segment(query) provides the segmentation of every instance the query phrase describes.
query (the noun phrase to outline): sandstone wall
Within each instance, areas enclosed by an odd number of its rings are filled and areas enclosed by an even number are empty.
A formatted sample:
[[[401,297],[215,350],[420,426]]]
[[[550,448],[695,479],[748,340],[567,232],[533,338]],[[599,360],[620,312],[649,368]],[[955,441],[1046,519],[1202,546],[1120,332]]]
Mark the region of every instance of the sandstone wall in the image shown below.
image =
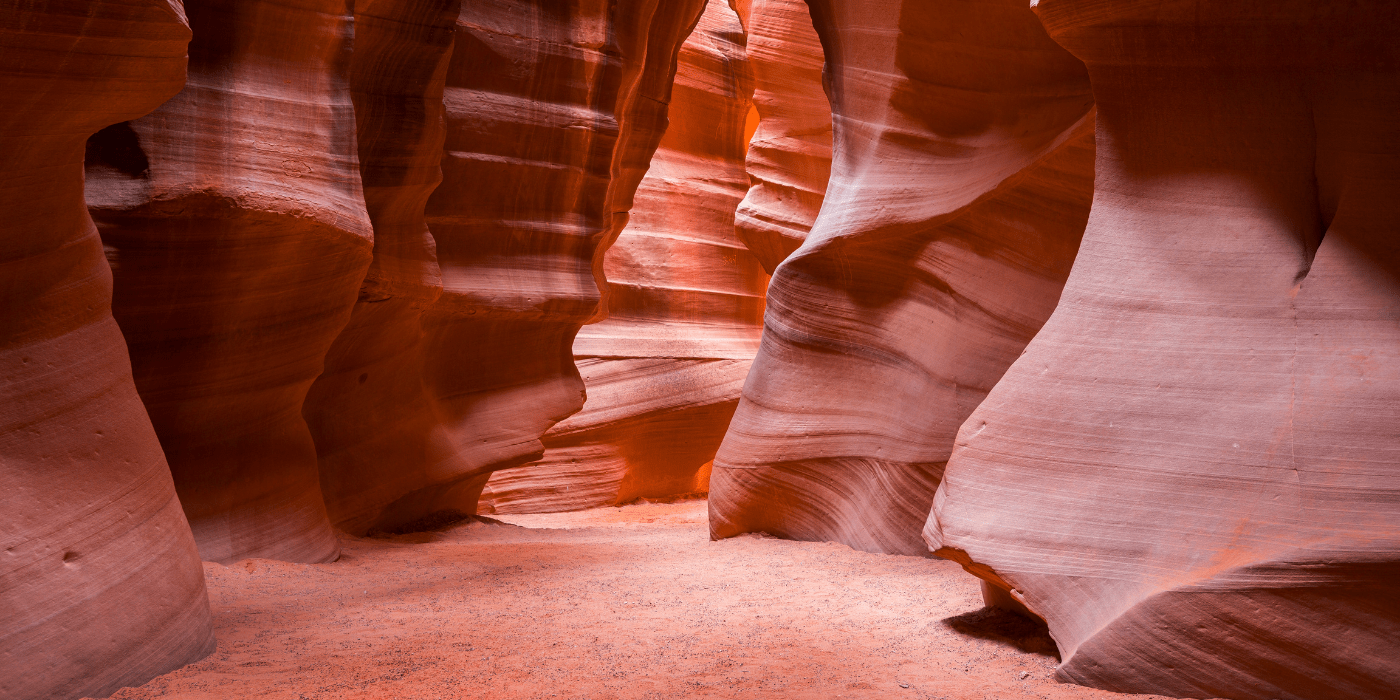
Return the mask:
[[[1042,0],[1036,10],[1054,38],[1088,64],[1099,112],[1096,197],[1079,256],[1054,316],[962,428],[926,528],[927,542],[1044,616],[1062,652],[1061,679],[1118,691],[1245,699],[1395,697],[1400,683],[1400,609],[1396,575],[1400,536],[1400,255],[1393,224],[1400,216],[1400,134],[1395,11],[1388,3],[1171,3],[1152,6],[1079,0]]]
[[[347,81],[354,25],[344,0],[213,0],[190,5],[189,77],[185,89],[151,115],[101,132],[91,142],[87,197],[115,275],[114,313],[130,346],[136,383],[169,461],[179,495],[204,560],[225,562],[254,557],[310,562],[335,560],[339,549],[321,497],[315,447],[300,410],[308,388],[321,371],[328,348],[347,321],[371,255],[372,236],[357,168],[354,113]]]
[[[435,243],[423,215],[427,200],[440,181],[445,131],[443,94],[461,0],[378,0],[356,6],[354,48],[350,63],[349,88],[355,111],[359,166],[367,212],[374,228],[373,260],[360,287],[350,320],[327,352],[324,371],[311,388],[302,410],[316,443],[321,487],[331,522],[357,536],[373,529],[395,529],[430,514],[412,495],[435,484],[454,483],[472,464],[452,442],[449,430],[423,380],[424,354],[423,313],[437,300],[442,288]]]
[[[83,203],[83,155],[86,138],[103,127],[147,113],[181,89],[189,31],[178,2],[109,0],[98,2],[41,1],[0,5],[0,414],[0,670],[0,696],[8,698],[72,698],[107,695],[120,686],[142,682],[214,651],[212,623],[199,559],[156,436],[134,386],[126,346],[110,311],[112,284],[101,242]]]
[[[356,16],[339,0],[302,0],[288,4],[226,0],[193,8],[190,80],[184,92],[149,117],[107,129],[90,142],[88,198],[116,273],[116,314],[132,350],[137,384],[168,457],[203,558],[225,562],[252,556],[322,562],[338,556],[331,522],[354,533],[399,528],[442,511],[470,513],[490,471],[539,457],[539,434],[582,404],[582,385],[567,349],[580,324],[603,315],[601,254],[624,224],[631,196],[662,133],[678,49],[703,9],[699,0],[645,0],[618,5],[475,3],[406,0],[360,4]]]
[[[703,0],[636,0],[611,4],[541,2],[522,3],[499,1],[463,4],[446,87],[447,133],[442,183],[428,203],[428,216],[442,272],[443,294],[424,316],[426,339],[425,381],[447,424],[451,443],[468,462],[456,471],[456,480],[418,493],[415,511],[474,510],[481,486],[492,471],[533,461],[543,456],[542,433],[583,406],[584,386],[570,349],[581,325],[606,315],[602,255],[625,225],[633,194],[662,135],[680,46],[704,10]]]
[[[754,105],[761,119],[749,145],[745,166],[752,184],[735,215],[736,233],[769,273],[802,243],[819,213],[831,170],[832,133],[830,104],[822,84],[824,56],[805,0],[754,0],[748,21],[747,53],[755,78]]]
[[[724,0],[710,0],[698,26],[681,47],[666,132],[638,189],[629,222],[606,255],[604,266],[609,292],[608,320],[582,328],[573,344],[573,354],[584,379],[588,399],[583,409],[544,435],[545,459],[528,466],[494,473],[483,494],[483,507],[498,512],[541,512],[611,505],[642,497],[664,497],[708,490],[708,467],[736,405],[744,377],[757,347],[766,274],[734,234],[733,213],[747,186],[743,165],[746,122],[753,85],[745,56],[742,24]]]
[[[1083,232],[1092,190],[1092,100],[1084,65],[1051,41],[1035,17],[1019,0],[963,2],[865,2],[821,0],[811,8],[824,49],[835,140],[831,174],[822,209],[804,243],[776,269],[770,286],[762,345],[715,463],[710,498],[711,535],[718,538],[756,530],[798,539],[835,540],[863,550],[910,554],[927,553],[919,534],[959,427],[1052,312]]]

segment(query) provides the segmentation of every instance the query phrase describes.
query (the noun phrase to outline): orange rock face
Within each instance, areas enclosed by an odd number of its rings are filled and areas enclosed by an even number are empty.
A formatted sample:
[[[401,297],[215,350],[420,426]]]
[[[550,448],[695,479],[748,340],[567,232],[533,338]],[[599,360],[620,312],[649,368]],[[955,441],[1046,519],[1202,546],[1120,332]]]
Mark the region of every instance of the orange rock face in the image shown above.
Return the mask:
[[[342,0],[307,0],[298,4],[225,0],[192,4],[189,73],[186,89],[150,116],[103,131],[89,145],[88,203],[101,232],[115,276],[114,313],[129,344],[137,385],[170,464],[180,498],[204,560],[226,562],[254,556],[308,562],[333,560],[339,552],[321,497],[315,447],[301,413],[303,400],[333,341],[347,321],[371,255],[371,236],[355,154],[355,120],[347,81],[353,25]]]
[[[754,0],[748,24],[747,54],[755,77],[754,105],[761,119],[747,152],[746,169],[753,184],[734,215],[737,234],[769,273],[802,243],[820,211],[831,168],[832,131],[830,105],[822,85],[823,53],[805,0]]]
[[[1400,180],[1400,80],[1394,7],[1377,1],[1343,5],[1174,3],[1155,7],[1075,0],[1042,0],[1037,10],[1052,36],[1088,64],[1098,105],[1096,198],[1079,257],[1053,317],[962,429],[925,532],[929,544],[1010,593],[1046,619],[1062,653],[1061,679],[1121,691],[1245,699],[1395,697],[1400,684],[1400,563],[1400,280],[1400,248],[1394,235]]]
[[[483,509],[496,512],[543,512],[609,505],[643,497],[660,497],[706,491],[709,464],[736,407],[742,383],[758,346],[766,275],[735,235],[732,215],[748,184],[743,169],[745,126],[752,83],[744,54],[742,24],[724,0],[710,0],[698,26],[682,46],[669,111],[669,126],[637,192],[629,223],[607,253],[604,266],[609,292],[608,320],[583,328],[573,344],[573,354],[584,379],[588,399],[583,409],[544,434],[545,459],[527,466],[495,472],[482,495]]]
[[[210,613],[199,560],[158,442],[134,386],[125,344],[110,311],[111,277],[97,232],[83,204],[83,156],[85,139],[106,125],[143,115],[180,89],[189,32],[178,3],[145,1],[7,3],[0,8],[0,209],[0,378],[0,622],[0,696],[11,698],[104,696],[123,685],[139,683],[210,653],[214,648]]]
[[[357,5],[349,84],[355,109],[359,164],[367,211],[374,228],[374,256],[349,322],[328,352],[324,371],[309,391],[303,411],[316,443],[322,489],[331,522],[359,536],[372,529],[393,529],[428,514],[413,494],[434,485],[455,483],[471,466],[450,439],[450,433],[423,381],[424,362],[422,316],[442,291],[435,244],[423,216],[427,199],[441,179],[444,132],[443,91],[461,0],[378,0]]]
[[[712,537],[762,531],[790,538],[836,540],[863,550],[910,554],[927,552],[918,535],[960,425],[1050,315],[1074,257],[1087,215],[1092,187],[1092,100],[1084,65],[1051,41],[1033,14],[1018,0],[923,4],[918,12],[902,11],[898,2],[816,2],[813,13],[827,56],[835,142],[831,177],[822,210],[804,244],[776,269],[770,289],[762,346],[744,388],[743,398],[715,462],[710,501]]]
[[[442,273],[443,294],[424,316],[426,336],[425,382],[444,419],[451,444],[467,462],[453,466],[451,477],[416,492],[415,511],[474,510],[481,486],[492,471],[541,458],[541,434],[582,407],[585,389],[570,352],[575,334],[586,321],[602,317],[602,254],[624,225],[633,194],[662,135],[678,51],[703,10],[703,0],[636,0],[606,5],[500,2],[464,2],[446,80],[447,132],[442,183],[429,201],[427,213]]]

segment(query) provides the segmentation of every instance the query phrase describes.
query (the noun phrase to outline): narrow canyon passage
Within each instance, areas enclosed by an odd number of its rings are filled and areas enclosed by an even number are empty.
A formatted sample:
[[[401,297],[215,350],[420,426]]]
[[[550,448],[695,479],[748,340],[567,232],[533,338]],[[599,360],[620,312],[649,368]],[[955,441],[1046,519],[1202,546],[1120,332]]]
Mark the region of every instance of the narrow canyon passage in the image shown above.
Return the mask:
[[[120,690],[113,698],[208,698],[255,697],[279,700],[362,698],[786,698],[1052,699],[1134,697],[1054,682],[1053,646],[1031,624],[1009,614],[983,608],[977,582],[950,561],[859,552],[839,544],[788,541],[754,535],[713,542],[708,539],[705,500],[551,514],[501,516],[507,522],[466,522],[431,533],[344,540],[342,559],[325,565],[256,560],[205,565],[219,646],[212,656],[135,688]]]

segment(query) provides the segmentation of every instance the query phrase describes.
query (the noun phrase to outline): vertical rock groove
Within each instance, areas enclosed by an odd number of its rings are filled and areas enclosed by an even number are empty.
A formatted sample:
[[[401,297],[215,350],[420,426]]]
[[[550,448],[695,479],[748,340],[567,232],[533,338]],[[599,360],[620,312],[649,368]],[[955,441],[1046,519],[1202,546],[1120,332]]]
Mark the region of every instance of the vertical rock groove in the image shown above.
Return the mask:
[[[583,406],[584,388],[570,349],[580,325],[604,316],[602,255],[626,222],[634,192],[663,133],[678,51],[703,11],[703,0],[635,0],[608,4],[474,2],[463,5],[446,82],[447,131],[442,184],[429,200],[427,217],[436,245],[444,292],[425,314],[425,381],[445,420],[451,445],[467,460],[460,473],[476,488],[418,494],[420,509],[474,509],[481,484],[492,471],[533,461],[542,456],[541,434]]]
[[[636,204],[619,238],[608,251],[604,266],[609,290],[609,318],[583,328],[572,348],[583,375],[589,399],[583,410],[544,434],[545,459],[530,466],[495,472],[483,497],[495,512],[561,510],[616,504],[640,497],[663,497],[705,491],[709,482],[707,469],[736,405],[743,378],[758,344],[766,275],[734,234],[733,213],[747,185],[743,169],[745,126],[752,83],[744,51],[742,24],[724,0],[710,0],[698,26],[682,46],[669,111],[669,125],[636,195]]]
[[[434,505],[415,496],[426,489],[462,487],[470,493],[469,461],[454,448],[437,407],[423,383],[424,355],[422,316],[442,292],[435,245],[423,214],[426,202],[440,181],[445,133],[443,91],[462,0],[376,0],[356,7],[354,50],[350,65],[350,90],[355,109],[359,167],[368,215],[374,229],[374,254],[348,324],[328,351],[324,371],[309,392],[303,411],[316,442],[321,486],[331,522],[357,536],[373,529],[393,529],[430,514]]]

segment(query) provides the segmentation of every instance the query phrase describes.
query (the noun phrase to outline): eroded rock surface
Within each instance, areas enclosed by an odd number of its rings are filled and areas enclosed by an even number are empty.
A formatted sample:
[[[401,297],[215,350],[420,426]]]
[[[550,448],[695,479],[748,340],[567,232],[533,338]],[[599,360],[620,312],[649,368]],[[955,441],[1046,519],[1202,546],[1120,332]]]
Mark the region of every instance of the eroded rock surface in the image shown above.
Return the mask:
[[[1400,218],[1400,86],[1394,7],[1382,2],[1254,4],[1177,3],[1146,5],[1070,0],[1042,0],[1037,10],[1052,36],[1088,64],[1098,108],[1097,192],[1081,251],[1053,317],[962,428],[925,532],[930,545],[1008,591],[1046,619],[1062,653],[1061,679],[1120,691],[1231,698],[1395,698],[1400,681],[1400,392],[1400,251],[1393,227]]]
[[[178,1],[112,1],[88,2],[41,1],[0,5],[0,234],[0,545],[0,696],[8,698],[73,698],[104,695],[203,657],[215,648],[203,572],[161,449],[133,382],[126,346],[111,313],[111,273],[83,199],[83,143],[100,128],[147,113],[181,88],[189,31]]]
[[[428,486],[415,495],[415,511],[474,510],[481,487],[492,471],[540,459],[542,433],[583,406],[584,385],[570,353],[575,334],[584,323],[604,316],[602,255],[626,222],[634,192],[663,133],[678,53],[705,6],[702,0],[633,0],[609,4],[494,1],[463,4],[446,81],[447,132],[442,184],[430,199],[427,213],[442,273],[443,294],[424,316],[426,346],[425,381],[448,426],[450,441],[468,463],[454,470],[455,479]]]
[[[748,22],[747,54],[755,77],[754,105],[761,118],[747,151],[746,168],[752,184],[734,217],[738,236],[771,274],[778,264],[801,245],[819,213],[831,170],[832,131],[830,105],[822,85],[823,53],[805,0],[754,0]]]
[[[682,46],[669,111],[669,125],[637,193],[629,222],[605,257],[609,317],[580,331],[572,348],[587,390],[585,408],[544,434],[545,459],[527,466],[495,472],[482,495],[483,507],[498,512],[544,512],[610,505],[644,497],[661,497],[706,491],[711,461],[737,404],[742,384],[759,341],[766,274],[734,234],[733,213],[748,185],[743,166],[746,121],[753,84],[745,58],[742,24],[725,0],[710,0],[698,26]]]
[[[711,535],[718,538],[756,530],[798,539],[836,540],[864,550],[914,554],[928,551],[918,536],[958,428],[1052,312],[1081,237],[1092,192],[1092,99],[1084,66],[1052,41],[1021,0],[919,3],[830,1],[814,2],[812,13],[825,50],[835,143],[831,175],[822,210],[803,245],[777,268],[770,287],[762,346],[744,388],[744,395],[715,463],[711,484]]]
[[[441,180],[444,134],[443,91],[461,0],[378,0],[356,6],[354,49],[350,66],[350,88],[355,110],[359,165],[367,210],[374,229],[374,256],[348,323],[327,354],[324,371],[309,392],[303,411],[316,442],[322,489],[331,522],[357,536],[373,529],[392,529],[428,515],[412,494],[435,484],[453,483],[472,465],[453,442],[433,398],[424,385],[423,313],[437,300],[442,288],[435,243],[424,218],[425,203]]]
[[[315,447],[300,410],[332,342],[347,321],[371,255],[372,236],[360,186],[348,73],[354,22],[343,0],[307,0],[290,5],[264,0],[218,0],[190,5],[189,77],[184,91],[147,117],[104,130],[89,145],[87,197],[115,274],[114,313],[130,346],[136,383],[169,461],[181,501],[204,559],[221,562],[256,557],[308,562],[334,560],[339,550],[321,497]]]

